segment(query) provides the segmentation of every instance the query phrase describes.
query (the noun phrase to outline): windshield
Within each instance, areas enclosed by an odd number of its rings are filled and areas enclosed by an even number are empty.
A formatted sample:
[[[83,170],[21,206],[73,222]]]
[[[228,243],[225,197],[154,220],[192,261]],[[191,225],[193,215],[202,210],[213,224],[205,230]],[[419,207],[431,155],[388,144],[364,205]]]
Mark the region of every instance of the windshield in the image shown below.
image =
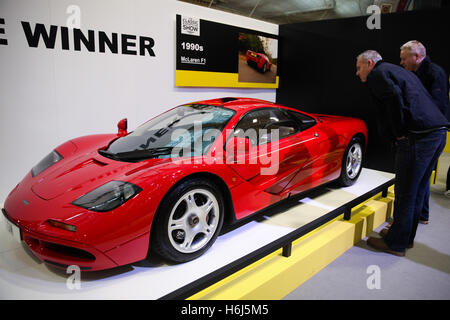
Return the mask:
[[[209,149],[218,136],[235,113],[233,110],[221,107],[201,104],[190,104],[177,107],[156,117],[139,127],[133,132],[112,142],[106,150],[98,150],[102,155],[119,160],[128,161],[139,161],[151,158],[164,158],[176,156],[193,156],[204,155]]]

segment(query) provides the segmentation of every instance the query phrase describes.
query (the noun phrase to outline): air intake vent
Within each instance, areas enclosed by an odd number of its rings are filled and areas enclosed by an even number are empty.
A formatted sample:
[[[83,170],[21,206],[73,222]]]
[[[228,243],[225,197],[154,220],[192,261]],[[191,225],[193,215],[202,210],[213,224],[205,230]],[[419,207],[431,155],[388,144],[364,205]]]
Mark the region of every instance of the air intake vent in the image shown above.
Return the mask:
[[[109,164],[100,161],[94,158],[92,158],[92,162],[97,165],[101,166],[105,166]]]
[[[224,97],[226,98],[222,98],[221,100],[224,104],[225,103],[238,100],[237,98],[231,97]]]

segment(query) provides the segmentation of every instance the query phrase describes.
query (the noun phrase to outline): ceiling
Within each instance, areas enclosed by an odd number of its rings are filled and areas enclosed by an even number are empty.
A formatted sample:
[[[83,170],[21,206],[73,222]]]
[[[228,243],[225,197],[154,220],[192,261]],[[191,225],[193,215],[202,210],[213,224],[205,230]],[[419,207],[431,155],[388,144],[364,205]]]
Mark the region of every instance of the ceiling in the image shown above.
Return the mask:
[[[282,24],[351,17],[367,15],[366,11],[368,6],[373,4],[382,5],[387,5],[388,11],[395,12],[399,3],[409,4],[409,9],[428,7],[440,7],[443,0],[412,0],[179,0],[186,2],[233,13],[277,24]]]

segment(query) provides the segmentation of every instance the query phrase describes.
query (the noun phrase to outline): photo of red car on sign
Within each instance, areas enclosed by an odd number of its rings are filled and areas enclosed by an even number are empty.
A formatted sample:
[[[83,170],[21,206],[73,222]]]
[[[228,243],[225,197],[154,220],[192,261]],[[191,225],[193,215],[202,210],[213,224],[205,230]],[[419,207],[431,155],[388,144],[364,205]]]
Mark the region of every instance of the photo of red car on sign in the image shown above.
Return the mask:
[[[267,72],[265,71],[270,71],[272,65],[268,58],[268,57],[261,53],[259,53],[249,50],[247,50],[246,57],[247,64],[255,68],[263,73]]]
[[[239,33],[239,47],[238,72],[239,76],[238,81],[243,82],[270,83],[275,83],[277,75],[277,47],[278,43],[277,39],[262,36],[253,34]]]

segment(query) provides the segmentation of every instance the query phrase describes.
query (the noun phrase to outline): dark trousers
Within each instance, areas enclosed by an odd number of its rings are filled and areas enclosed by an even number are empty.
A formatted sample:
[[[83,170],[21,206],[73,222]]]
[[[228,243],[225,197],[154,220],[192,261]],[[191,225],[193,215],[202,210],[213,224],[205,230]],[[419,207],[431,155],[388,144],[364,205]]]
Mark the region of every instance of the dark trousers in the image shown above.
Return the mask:
[[[450,166],[447,173],[446,187],[446,191],[450,190]]]
[[[426,188],[424,198],[423,206],[422,211],[420,216],[420,220],[427,221],[429,220],[429,207],[430,189],[430,183],[429,183]],[[433,166],[433,171],[435,167],[436,166]]]
[[[439,130],[420,137],[414,137],[412,136],[397,142],[395,166],[396,174],[394,210],[394,221],[385,238],[386,244],[393,250],[403,252],[409,244],[413,243],[422,211],[427,190],[429,195],[429,188],[431,173],[445,145],[446,139],[446,130]]]
[[[420,220],[427,221],[429,220],[429,208],[430,188],[430,184],[427,184],[425,192],[424,201],[422,211],[420,216]],[[437,170],[437,159],[436,162],[433,166],[433,170]],[[442,138],[445,146],[446,142],[446,136],[445,134]],[[448,186],[450,183],[447,178],[447,187],[446,191],[447,189],[448,191]],[[450,167],[449,170],[447,174],[447,177],[449,176],[450,172]]]

